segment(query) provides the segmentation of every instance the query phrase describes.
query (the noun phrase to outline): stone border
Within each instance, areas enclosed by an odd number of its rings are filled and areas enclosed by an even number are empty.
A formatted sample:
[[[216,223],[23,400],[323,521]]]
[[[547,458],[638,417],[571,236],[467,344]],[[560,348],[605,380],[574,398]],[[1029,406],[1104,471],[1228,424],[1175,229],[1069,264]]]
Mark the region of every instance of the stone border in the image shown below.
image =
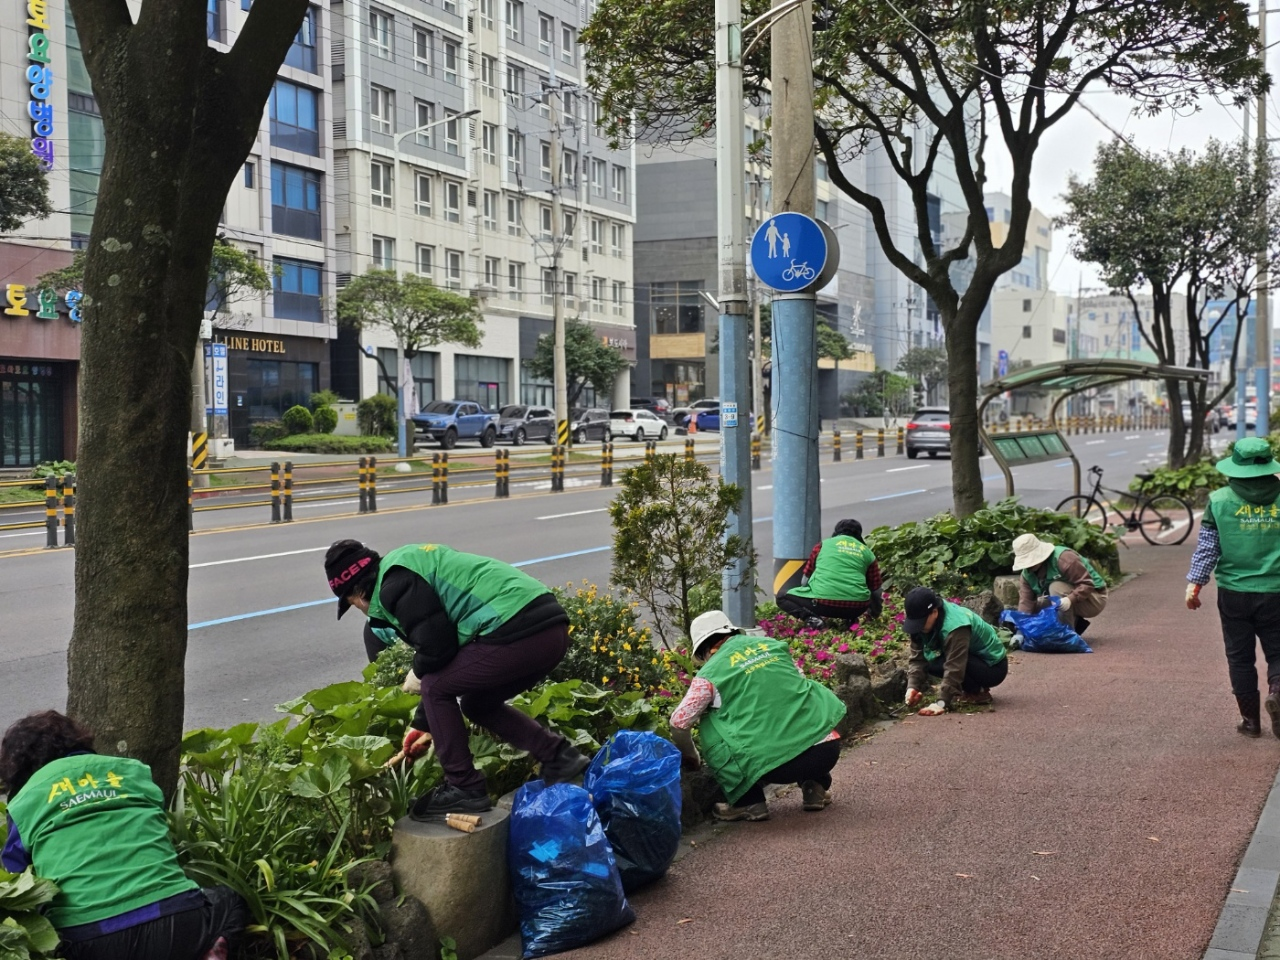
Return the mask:
[[[1203,960],[1255,960],[1265,932],[1280,878],[1280,774],[1278,774],[1270,791],[1249,844],[1233,880]]]

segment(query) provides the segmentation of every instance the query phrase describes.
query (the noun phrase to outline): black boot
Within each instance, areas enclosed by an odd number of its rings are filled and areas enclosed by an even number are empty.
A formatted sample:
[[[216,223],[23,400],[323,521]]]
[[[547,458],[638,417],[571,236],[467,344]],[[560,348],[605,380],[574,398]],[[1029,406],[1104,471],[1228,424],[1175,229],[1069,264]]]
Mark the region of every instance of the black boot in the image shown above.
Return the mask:
[[[543,780],[548,785],[574,780],[580,776],[590,763],[591,758],[581,753],[567,740],[563,740],[555,758],[541,764],[540,773]]]
[[[1077,617],[1075,621],[1075,632],[1082,637],[1090,625],[1090,621],[1082,617]]]
[[[1254,738],[1260,737],[1261,733],[1260,713],[1261,701],[1257,691],[1248,694],[1236,696],[1239,709],[1242,718],[1237,727],[1238,732],[1246,736]]]
[[[1270,718],[1273,734],[1280,739],[1280,678],[1269,680],[1269,692],[1265,702],[1265,707]]]

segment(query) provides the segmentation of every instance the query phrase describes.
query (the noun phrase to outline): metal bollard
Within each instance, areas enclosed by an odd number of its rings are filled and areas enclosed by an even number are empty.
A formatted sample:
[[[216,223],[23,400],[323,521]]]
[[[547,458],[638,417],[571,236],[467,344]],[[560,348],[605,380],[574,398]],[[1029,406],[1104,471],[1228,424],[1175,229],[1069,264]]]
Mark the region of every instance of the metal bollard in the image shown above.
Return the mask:
[[[440,453],[434,453],[432,460],[432,505],[438,505],[441,503],[440,494]]]
[[[441,485],[440,489],[441,499],[441,504],[448,504],[449,464],[449,456],[448,452],[441,453]]]
[[[833,462],[841,462],[842,458],[842,446],[841,433],[839,429],[833,429]]]
[[[293,518],[292,513],[293,504],[292,503],[292,461],[286,461],[284,465],[283,498],[283,522],[292,522]]]
[[[601,456],[601,478],[600,483],[601,487],[609,486],[608,477],[609,468],[608,459],[608,440],[602,441]]]
[[[656,454],[656,441],[645,441],[644,458],[647,461],[651,461]]]
[[[885,433],[883,428],[878,428],[877,433],[877,456],[882,459],[885,455]]]
[[[193,488],[193,471],[189,466],[188,473],[188,494],[187,498],[188,514],[188,527],[189,531],[194,531],[194,525]]]
[[[270,468],[271,524],[282,522],[281,518],[280,489],[280,462],[272,462]]]
[[[75,546],[75,538],[76,474],[68,474],[63,479],[63,506],[64,546]]]
[[[359,513],[363,514],[368,512],[367,486],[367,472],[368,461],[366,457],[359,458]]]
[[[495,499],[504,497],[503,490],[503,479],[502,475],[503,465],[503,450],[496,450],[494,456]]]
[[[52,475],[45,478],[46,524],[46,533],[47,537],[46,548],[54,548],[58,547],[57,530],[58,523],[57,516],[57,504],[58,500],[57,481]]]
[[[691,438],[686,438],[685,443],[685,461],[692,464],[696,459],[695,448],[695,441]]]
[[[503,457],[503,471],[502,494],[504,498],[510,497],[510,451],[502,451]]]
[[[373,513],[377,513],[377,505],[376,501],[377,489],[377,462],[376,457],[370,457],[368,471],[368,512]]]
[[[897,429],[897,447],[896,454],[901,457],[905,452],[905,433],[904,428],[900,426]]]
[[[761,470],[761,457],[762,443],[760,433],[752,435],[751,444],[751,465],[753,470]]]
[[[603,442],[606,448],[607,476],[606,486],[612,486],[614,475],[614,445],[611,439]]]
[[[860,429],[855,431],[855,459],[860,460],[864,459],[864,432]]]

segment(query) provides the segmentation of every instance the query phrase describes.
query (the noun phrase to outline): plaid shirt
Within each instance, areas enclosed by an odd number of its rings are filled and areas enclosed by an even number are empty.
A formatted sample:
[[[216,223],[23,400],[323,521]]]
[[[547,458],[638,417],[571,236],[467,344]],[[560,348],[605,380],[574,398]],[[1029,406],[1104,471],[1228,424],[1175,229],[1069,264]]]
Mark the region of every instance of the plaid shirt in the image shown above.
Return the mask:
[[[1199,531],[1197,544],[1191,560],[1189,571],[1186,578],[1189,582],[1202,585],[1207,584],[1221,555],[1219,535],[1216,527],[1202,525]]]

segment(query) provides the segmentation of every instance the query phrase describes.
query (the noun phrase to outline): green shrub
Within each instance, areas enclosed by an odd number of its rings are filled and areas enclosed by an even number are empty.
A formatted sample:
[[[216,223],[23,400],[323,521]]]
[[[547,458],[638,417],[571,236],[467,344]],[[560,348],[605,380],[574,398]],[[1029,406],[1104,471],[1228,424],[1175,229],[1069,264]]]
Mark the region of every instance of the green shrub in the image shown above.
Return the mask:
[[[12,874],[0,867],[0,958],[36,958],[55,957],[60,939],[53,926],[40,912],[42,907],[50,902],[58,892],[58,888],[51,880],[37,878],[30,868],[19,874]],[[0,822],[4,822],[5,805],[0,802]]]
[[[314,419],[311,413],[307,408],[300,405],[296,405],[286,410],[282,418],[282,422],[289,435],[308,434],[314,432]]]
[[[1153,478],[1145,482],[1136,477],[1129,485],[1129,491],[1134,493],[1143,492],[1150,496],[1171,495],[1183,498],[1198,506],[1204,506],[1211,492],[1226,484],[1227,478],[1215,469],[1215,460],[1205,458],[1176,469],[1161,466],[1153,471]]]
[[[288,431],[280,420],[268,420],[252,424],[249,431],[251,447],[262,449],[266,443],[288,435]]]
[[[584,581],[585,586],[557,588],[553,591],[569,615],[571,644],[565,657],[549,676],[552,681],[580,679],[620,692],[640,690],[649,695],[663,685],[667,672],[655,647],[649,629],[640,623],[636,604],[624,601]]]
[[[1027,507],[1010,497],[960,520],[945,512],[921,521],[872,530],[866,541],[875,553],[887,582],[900,593],[916,585],[925,585],[945,595],[966,596],[990,586],[995,576],[1011,573],[1013,539],[1024,533],[1033,533],[1056,544],[1065,545],[1091,560],[1106,577],[1113,578],[1120,574],[1116,538],[1095,525],[1054,511]]]
[[[370,436],[381,436],[394,437],[396,433],[396,417],[397,407],[395,399],[384,394],[375,394],[360,401],[357,407],[357,419],[361,433]]]
[[[334,407],[323,405],[316,408],[313,415],[314,431],[319,434],[332,434],[338,423],[338,415]]]
[[[76,472],[76,462],[63,460],[64,461],[43,461],[32,469],[31,475],[34,479],[43,480],[51,476],[59,478]]]
[[[375,454],[394,451],[394,442],[382,436],[366,436],[356,437],[310,433],[282,437],[261,444],[261,450],[306,453],[350,454]]]
[[[337,393],[331,390],[325,389],[311,394],[309,400],[310,409],[314,412],[323,406],[332,406],[344,400]]]

